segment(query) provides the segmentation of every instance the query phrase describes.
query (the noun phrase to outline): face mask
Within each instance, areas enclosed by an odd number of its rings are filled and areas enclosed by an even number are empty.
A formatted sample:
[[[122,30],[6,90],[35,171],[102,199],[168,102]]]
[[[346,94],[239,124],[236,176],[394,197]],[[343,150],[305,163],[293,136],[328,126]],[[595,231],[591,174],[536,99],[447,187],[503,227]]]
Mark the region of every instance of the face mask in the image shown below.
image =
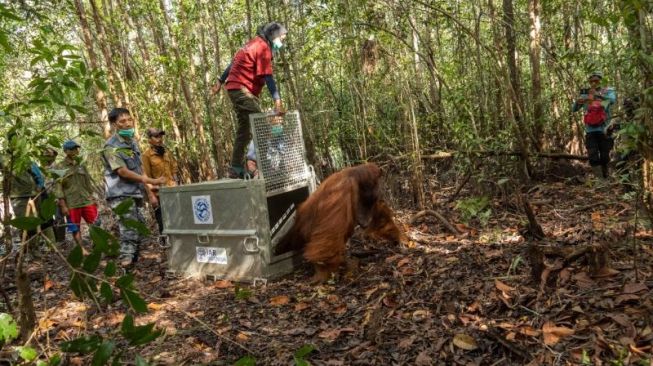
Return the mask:
[[[116,133],[122,137],[131,138],[133,137],[135,132],[134,128],[129,128],[131,129],[120,130]]]
[[[278,51],[282,49],[283,48],[283,44],[280,38],[275,38],[272,43],[272,47],[274,51]]]
[[[163,146],[153,146],[153,148],[156,154],[161,156],[164,155],[165,151],[165,147]]]

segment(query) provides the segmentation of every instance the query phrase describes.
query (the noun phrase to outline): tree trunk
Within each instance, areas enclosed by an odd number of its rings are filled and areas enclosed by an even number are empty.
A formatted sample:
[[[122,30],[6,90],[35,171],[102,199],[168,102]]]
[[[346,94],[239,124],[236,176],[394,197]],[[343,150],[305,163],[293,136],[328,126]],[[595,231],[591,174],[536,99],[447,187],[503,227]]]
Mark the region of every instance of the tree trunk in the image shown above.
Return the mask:
[[[516,138],[522,154],[524,179],[529,179],[531,172],[530,164],[528,160],[528,154],[527,134],[524,124],[523,112],[521,98],[521,91],[516,61],[516,40],[513,4],[512,0],[503,0],[503,21],[505,29],[506,43],[506,56],[508,71],[507,85],[510,98],[510,106],[507,108],[509,119],[516,124]]]
[[[159,4],[170,39],[171,45],[177,64],[176,70],[184,98],[191,115],[192,121],[196,129],[200,154],[199,159],[200,176],[202,180],[210,180],[214,179],[215,175],[211,165],[210,155],[202,121],[196,108],[191,90],[188,82],[179,66],[182,62],[182,60],[170,20],[167,14],[164,0],[159,0]]]
[[[82,36],[88,56],[90,67],[93,72],[99,71],[97,57],[94,50],[89,26],[86,17],[84,8],[81,0],[74,0],[75,7],[78,19],[79,19],[82,32]],[[95,88],[95,102],[98,109],[98,117],[102,124],[103,128],[103,134],[105,138],[109,138],[111,134],[111,127],[108,119],[107,104],[106,96],[103,90],[99,88],[96,83]]]
[[[530,36],[529,58],[531,66],[531,87],[533,111],[532,112],[534,127],[534,138],[535,142],[534,147],[539,153],[542,149],[544,126],[544,109],[541,94],[542,94],[540,64],[541,42],[541,17],[540,19],[541,7],[540,0],[529,0]]]

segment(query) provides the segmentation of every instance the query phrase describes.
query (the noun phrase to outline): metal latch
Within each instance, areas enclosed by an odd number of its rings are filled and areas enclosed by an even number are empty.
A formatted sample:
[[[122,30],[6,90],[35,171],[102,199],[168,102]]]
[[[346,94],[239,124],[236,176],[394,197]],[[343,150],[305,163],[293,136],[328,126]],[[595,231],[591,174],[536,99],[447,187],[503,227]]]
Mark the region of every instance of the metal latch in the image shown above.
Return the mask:
[[[252,285],[252,287],[258,287],[256,286],[260,284],[263,288],[264,287],[267,285],[267,279],[265,278],[255,277],[257,278],[253,278]]]
[[[197,236],[197,240],[199,244],[208,244],[209,242],[209,236],[205,234],[198,234]]]
[[[257,236],[248,236],[250,237],[246,237],[243,241],[243,244],[245,252],[250,253],[258,253],[260,250],[259,245],[258,247],[259,240]]]

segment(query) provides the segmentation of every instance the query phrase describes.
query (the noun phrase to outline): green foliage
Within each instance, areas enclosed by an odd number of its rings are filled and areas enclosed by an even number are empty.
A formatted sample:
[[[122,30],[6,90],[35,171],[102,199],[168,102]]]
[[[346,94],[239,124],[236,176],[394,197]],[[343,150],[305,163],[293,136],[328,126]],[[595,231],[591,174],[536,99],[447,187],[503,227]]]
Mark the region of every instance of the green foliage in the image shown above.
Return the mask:
[[[235,298],[238,300],[245,300],[252,296],[252,294],[251,290],[244,288],[243,288],[238,285],[236,285],[234,289]]]
[[[21,347],[16,347],[17,352],[18,352],[20,357],[25,361],[30,362],[36,359],[38,355],[37,351],[33,348],[28,346],[19,346]]]
[[[241,358],[234,363],[234,366],[255,366],[256,364],[256,359],[253,357],[248,355]]]
[[[8,343],[12,341],[18,337],[18,328],[16,323],[11,315],[6,313],[0,313],[0,346],[4,342]]]
[[[466,199],[462,199],[458,201],[455,207],[461,214],[462,218],[465,223],[470,223],[472,219],[478,220],[483,226],[487,225],[488,221],[492,214],[492,210],[489,206],[490,201],[488,197],[483,196],[479,197],[471,197]]]
[[[37,217],[33,217],[18,217],[9,221],[10,225],[15,227],[21,230],[37,230],[38,226],[44,223],[42,219]]]
[[[294,353],[294,360],[295,366],[309,366],[311,365],[307,360],[306,362],[305,357],[315,350],[315,347],[312,345],[305,345],[301,347]]]
[[[129,315],[126,315],[123,321],[121,329],[122,334],[129,342],[133,346],[145,344],[150,342],[157,338],[162,334],[163,334],[163,330],[154,330],[154,323],[150,323],[143,326],[134,326],[133,316]]]

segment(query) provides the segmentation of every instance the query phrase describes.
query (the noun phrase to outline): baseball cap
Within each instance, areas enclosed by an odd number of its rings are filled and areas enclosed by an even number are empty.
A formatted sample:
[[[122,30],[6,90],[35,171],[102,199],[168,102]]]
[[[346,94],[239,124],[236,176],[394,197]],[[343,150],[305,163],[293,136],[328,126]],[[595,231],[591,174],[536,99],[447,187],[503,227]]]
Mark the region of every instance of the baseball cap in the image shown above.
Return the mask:
[[[77,142],[71,139],[66,141],[65,141],[62,147],[63,147],[64,150],[71,150],[78,147],[81,147]]]
[[[603,78],[603,73],[600,71],[595,71],[591,72],[588,78],[597,77],[601,79]]]

